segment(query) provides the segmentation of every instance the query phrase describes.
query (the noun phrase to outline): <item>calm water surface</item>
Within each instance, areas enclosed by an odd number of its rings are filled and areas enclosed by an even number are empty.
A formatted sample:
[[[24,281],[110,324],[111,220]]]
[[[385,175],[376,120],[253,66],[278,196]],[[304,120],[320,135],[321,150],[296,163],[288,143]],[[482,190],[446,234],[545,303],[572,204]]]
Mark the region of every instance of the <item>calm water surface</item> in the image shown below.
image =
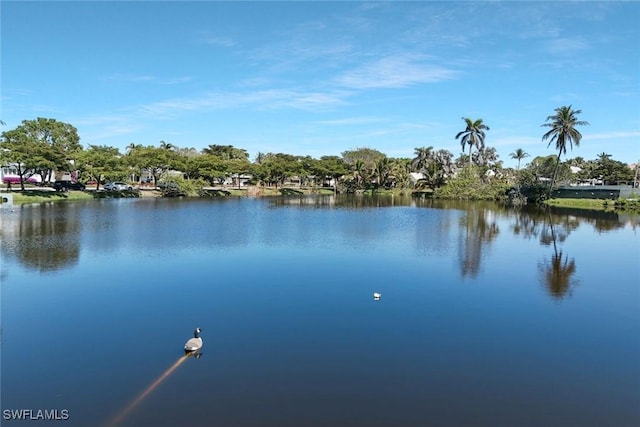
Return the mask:
[[[510,211],[493,204],[468,204],[387,198],[314,198],[183,200],[108,200],[24,207],[1,213],[2,371],[2,425],[142,426],[640,426],[640,238],[638,217],[575,211]],[[6,410],[68,410],[68,421],[7,421]],[[201,358],[183,358],[183,345],[197,325],[203,329],[204,346]],[[381,301],[373,301],[373,292],[382,292]]]

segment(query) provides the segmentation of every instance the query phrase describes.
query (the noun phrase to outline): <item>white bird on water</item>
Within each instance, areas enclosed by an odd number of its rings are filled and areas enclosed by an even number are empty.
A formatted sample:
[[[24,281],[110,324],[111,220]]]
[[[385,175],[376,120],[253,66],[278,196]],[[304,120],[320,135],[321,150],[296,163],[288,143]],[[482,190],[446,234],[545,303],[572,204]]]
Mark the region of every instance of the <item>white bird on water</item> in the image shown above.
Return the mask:
[[[377,292],[374,292],[373,295],[374,300],[380,300],[381,296],[381,293]]]
[[[190,338],[185,344],[185,351],[188,352],[192,352],[197,351],[202,348],[203,344],[203,340],[200,336],[201,330],[200,328],[196,328],[194,332],[194,338]]]

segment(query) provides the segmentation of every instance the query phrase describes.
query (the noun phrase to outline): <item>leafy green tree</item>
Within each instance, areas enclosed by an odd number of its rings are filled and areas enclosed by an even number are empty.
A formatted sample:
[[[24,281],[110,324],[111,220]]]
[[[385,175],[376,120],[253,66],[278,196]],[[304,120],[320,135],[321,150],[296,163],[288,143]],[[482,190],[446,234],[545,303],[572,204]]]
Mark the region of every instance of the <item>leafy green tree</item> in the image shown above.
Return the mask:
[[[56,155],[52,146],[46,143],[41,142],[37,142],[32,148],[33,169],[34,175],[39,175],[43,184],[47,178],[49,181],[57,168],[55,159]]]
[[[499,200],[504,198],[506,191],[509,187],[505,180],[499,179],[493,179],[483,180],[480,176],[480,168],[474,165],[466,165],[463,169],[457,172],[456,176],[448,179],[445,185],[436,189],[433,196],[454,199],[479,200]]]
[[[360,159],[369,170],[372,170],[375,162],[387,156],[385,154],[375,149],[364,147],[362,148],[357,148],[353,150],[348,150],[341,153],[344,161],[346,163],[349,165],[353,165],[356,160]]]
[[[319,178],[317,174],[318,166],[318,161],[310,156],[301,156],[297,159],[300,165],[300,185],[308,185],[310,183],[315,187]]]
[[[559,165],[556,164],[557,160],[557,155],[550,155],[548,156],[537,156],[530,162],[526,168],[522,169],[520,175],[521,179],[526,178],[526,182],[521,182],[521,186],[526,186],[539,185],[542,180],[550,180],[555,172],[557,181],[568,181],[571,177],[571,171],[568,165],[564,162]]]
[[[593,169],[590,171],[592,179],[593,178],[601,179],[604,184],[616,184],[620,182],[632,182],[634,178],[634,171],[624,163],[619,161],[613,160],[610,154],[603,153],[598,155],[598,159],[595,160]]]
[[[521,160],[527,157],[529,157],[529,154],[525,152],[523,148],[519,148],[514,151],[514,152],[510,154],[511,158],[515,159],[518,161],[517,170],[521,169],[520,168],[520,164]]]
[[[246,150],[244,149],[237,148],[231,145],[217,145],[213,144],[215,145],[210,145],[202,150],[204,154],[209,154],[217,156],[224,160],[234,160],[232,159],[248,160],[249,156]]]
[[[82,149],[76,128],[68,123],[60,122],[54,119],[38,118],[34,120],[24,120],[21,125],[12,130],[3,132],[0,147],[3,152],[2,157],[5,162],[16,163],[21,181],[21,189],[24,190],[24,180],[32,173],[39,173],[43,178],[52,176],[54,171],[71,171],[72,161],[78,152]]]
[[[183,172],[191,179],[203,179],[214,185],[221,183],[229,173],[228,167],[229,165],[223,160],[220,157],[209,154],[204,154],[188,158],[187,158],[184,164]]]
[[[170,170],[176,168],[179,159],[176,153],[172,150],[166,147],[142,146],[136,146],[130,150],[125,159],[126,163],[137,170],[140,176],[144,170],[149,171],[153,177],[155,186],[162,175],[167,173]]]
[[[556,179],[557,169],[560,163],[560,158],[562,154],[566,154],[567,143],[571,149],[574,144],[578,147],[583,135],[575,127],[588,125],[588,122],[578,120],[577,116],[583,112],[580,110],[573,110],[572,106],[562,106],[554,110],[555,114],[547,117],[546,122],[540,126],[547,127],[551,129],[542,136],[543,141],[549,140],[548,147],[555,142],[555,146],[558,151],[556,166],[549,188],[549,198],[551,195],[552,189]]]
[[[334,193],[337,193],[338,182],[340,178],[349,173],[348,166],[344,159],[338,156],[322,156],[318,162],[319,173],[323,174],[323,179],[326,177],[331,177],[334,182]]]
[[[240,179],[242,175],[251,172],[252,168],[251,164],[248,160],[248,156],[246,157],[237,157],[224,160],[223,161],[224,168],[230,173],[232,178],[235,177],[236,183],[239,189],[241,184]]]
[[[293,155],[281,153],[274,154],[272,153],[267,153],[263,162],[255,169],[255,173],[261,181],[270,184],[268,185],[275,184],[276,188],[284,183],[287,177],[300,174],[301,169],[297,157]]]
[[[38,155],[33,155],[41,149],[42,144],[29,138],[24,132],[15,129],[13,130],[2,132],[2,140],[0,143],[0,157],[4,164],[12,163],[16,165],[18,175],[20,179],[21,190],[24,191],[24,181],[29,178],[45,159]]]
[[[100,184],[103,179],[114,179],[125,174],[119,150],[116,148],[104,145],[100,146],[96,145],[89,145],[88,149],[81,152],[78,156],[78,167],[82,174],[96,181],[96,190],[100,189]]]
[[[484,142],[486,135],[485,131],[490,130],[490,128],[484,124],[481,118],[474,121],[472,119],[463,117],[462,120],[464,120],[466,125],[465,129],[456,135],[455,139],[460,139],[463,152],[465,149],[466,145],[469,145],[469,164],[472,165],[472,148],[475,146],[477,150],[484,148]]]

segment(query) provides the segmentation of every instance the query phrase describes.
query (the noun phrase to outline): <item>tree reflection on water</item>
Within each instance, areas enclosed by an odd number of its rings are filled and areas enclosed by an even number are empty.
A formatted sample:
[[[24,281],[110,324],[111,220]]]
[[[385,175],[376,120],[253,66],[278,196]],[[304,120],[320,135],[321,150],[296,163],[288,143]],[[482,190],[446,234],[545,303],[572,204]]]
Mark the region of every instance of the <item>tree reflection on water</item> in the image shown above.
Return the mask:
[[[458,245],[459,258],[461,271],[463,277],[476,277],[480,269],[480,265],[482,257],[482,251],[496,238],[500,231],[496,221],[496,215],[492,210],[481,208],[467,211],[460,221],[460,233]]]
[[[28,268],[44,272],[53,271],[72,266],[78,262],[80,251],[79,233],[80,229],[80,222],[75,218],[77,214],[76,206],[71,203],[62,203],[55,207],[51,204],[45,204],[35,207],[25,207],[15,212],[3,213],[0,222],[2,226],[0,232],[2,253],[14,256],[24,265]],[[55,214],[50,213],[55,210]]]
[[[562,250],[558,250],[557,242],[564,242],[571,232],[577,228],[578,222],[576,218],[568,215],[564,217],[556,218],[559,222],[555,224],[550,211],[547,212],[548,222],[548,227],[543,227],[540,240],[543,245],[553,244],[553,253],[550,259],[541,261],[538,266],[541,273],[543,284],[551,296],[556,299],[561,299],[570,294],[572,289],[578,282],[574,275],[576,272],[576,264],[574,258],[569,258]]]

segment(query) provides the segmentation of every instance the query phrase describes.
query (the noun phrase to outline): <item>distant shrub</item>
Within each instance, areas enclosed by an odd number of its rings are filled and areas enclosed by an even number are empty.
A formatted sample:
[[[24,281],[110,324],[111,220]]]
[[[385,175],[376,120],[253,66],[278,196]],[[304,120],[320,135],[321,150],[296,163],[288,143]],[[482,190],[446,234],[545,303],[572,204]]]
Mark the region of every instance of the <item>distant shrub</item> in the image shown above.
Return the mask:
[[[452,178],[443,186],[435,190],[434,197],[441,198],[472,200],[504,200],[509,186],[505,179],[497,177],[481,177],[479,170],[475,165],[465,166],[456,176]]]
[[[169,181],[168,179],[162,191],[164,197],[180,197],[178,196],[196,197],[203,194],[203,189],[207,186],[207,182],[202,179],[185,179],[181,177],[172,177]]]

